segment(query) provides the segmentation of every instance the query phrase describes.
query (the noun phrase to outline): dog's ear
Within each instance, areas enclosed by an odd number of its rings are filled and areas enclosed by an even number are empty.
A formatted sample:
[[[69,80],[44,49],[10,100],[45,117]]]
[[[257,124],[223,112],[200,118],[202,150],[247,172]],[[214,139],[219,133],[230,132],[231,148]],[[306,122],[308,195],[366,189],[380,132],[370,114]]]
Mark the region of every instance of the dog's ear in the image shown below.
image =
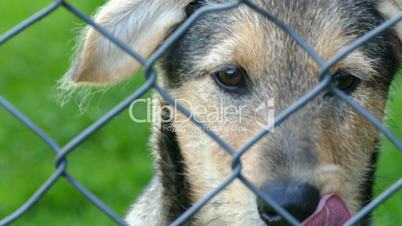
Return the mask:
[[[402,8],[402,0],[379,0],[378,3],[378,8],[379,10],[383,15],[386,19],[390,19],[396,16],[400,15]],[[398,23],[393,28],[398,36],[399,40],[402,41],[402,21]]]
[[[149,57],[153,52],[161,43],[175,26],[185,20],[188,7],[192,7],[194,0],[110,0],[106,5],[101,8],[95,17],[95,21],[144,57]],[[86,83],[98,85],[104,85],[118,82],[126,79],[140,68],[140,64],[105,38],[93,28],[87,27],[84,32],[82,40],[79,44],[78,52],[69,71],[66,74],[64,78],[75,83]]]

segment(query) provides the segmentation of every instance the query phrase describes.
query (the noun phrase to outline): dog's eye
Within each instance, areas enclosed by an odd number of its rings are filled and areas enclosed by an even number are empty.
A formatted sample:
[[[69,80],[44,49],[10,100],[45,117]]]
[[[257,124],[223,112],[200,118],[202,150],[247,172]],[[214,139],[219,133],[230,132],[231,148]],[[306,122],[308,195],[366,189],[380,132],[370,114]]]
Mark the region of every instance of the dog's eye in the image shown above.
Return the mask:
[[[235,91],[235,90],[244,86],[246,73],[244,69],[240,68],[230,68],[220,71],[218,71],[212,74],[218,85],[228,91]]]
[[[355,90],[359,84],[361,80],[358,78],[344,71],[338,71],[334,76],[333,82],[338,88],[347,93],[349,93]]]

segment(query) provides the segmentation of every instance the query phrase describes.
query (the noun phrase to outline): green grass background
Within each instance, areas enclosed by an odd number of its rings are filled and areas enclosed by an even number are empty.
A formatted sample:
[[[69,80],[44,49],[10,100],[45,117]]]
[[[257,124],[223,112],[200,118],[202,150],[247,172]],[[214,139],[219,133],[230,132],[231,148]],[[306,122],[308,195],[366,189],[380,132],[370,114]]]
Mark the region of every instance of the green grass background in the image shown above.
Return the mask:
[[[84,114],[77,109],[77,103],[81,100],[74,99],[62,108],[56,99],[56,82],[67,69],[74,45],[75,36],[83,23],[61,7],[48,17],[28,29],[0,47],[0,94],[11,102],[60,144],[65,144],[78,133],[87,127],[141,85],[144,80],[141,75],[125,83],[109,89],[107,93],[102,91],[93,95]],[[132,123],[126,110],[86,141],[68,156],[68,172],[92,191],[120,215],[124,216],[130,204],[142,190],[152,176],[151,158],[148,151],[147,140],[149,133],[149,125]],[[32,194],[53,172],[55,155],[42,141],[4,110],[0,108],[0,219],[11,213],[27,200]],[[72,225],[114,225],[111,221],[100,212],[62,178],[28,213],[14,223],[14,225]],[[0,35],[52,1],[38,0],[33,1],[19,0],[0,1]],[[384,190],[402,176],[402,155],[385,139],[382,143],[382,152],[377,175],[376,194]],[[402,225],[402,194],[400,192],[375,212],[376,225]],[[402,75],[393,84],[392,94],[388,106],[389,126],[402,138]],[[95,0],[89,1],[71,0],[70,2],[88,14],[92,14],[95,8],[101,5],[105,1]],[[145,109],[136,109],[135,114],[145,114]]]

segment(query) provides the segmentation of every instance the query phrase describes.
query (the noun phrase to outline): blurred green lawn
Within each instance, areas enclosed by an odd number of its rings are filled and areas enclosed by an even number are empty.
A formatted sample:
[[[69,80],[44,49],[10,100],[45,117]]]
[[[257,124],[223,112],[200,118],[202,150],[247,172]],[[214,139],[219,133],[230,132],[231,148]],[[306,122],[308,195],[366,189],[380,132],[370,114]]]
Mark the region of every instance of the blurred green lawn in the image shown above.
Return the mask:
[[[138,87],[144,80],[141,75],[130,81],[107,90],[107,95],[103,92],[99,92],[92,97],[87,110],[82,114],[77,108],[78,100],[70,102],[62,108],[56,100],[55,83],[67,69],[77,32],[84,24],[65,10],[61,8],[48,17],[0,47],[0,95],[9,100],[59,143],[64,144],[104,114]],[[117,117],[80,146],[68,158],[68,172],[92,191],[120,215],[124,216],[129,206],[151,178],[151,158],[148,151],[147,140],[149,133],[149,124],[132,124],[127,111]],[[4,218],[29,198],[32,194],[54,171],[54,153],[40,140],[3,109],[0,109],[0,218]],[[62,178],[28,213],[14,223],[14,225],[98,225],[114,225],[111,221],[100,212]],[[382,141],[381,157],[377,173],[376,190],[377,195],[402,176],[402,155],[387,141]],[[14,0],[0,2],[0,35],[4,32],[52,1],[38,0],[33,1]],[[402,225],[402,194],[400,192],[375,212],[376,225]],[[388,109],[389,126],[402,138],[402,75],[394,83]],[[70,2],[88,14],[92,14],[95,8],[101,5],[104,1],[97,0],[87,1],[71,0]],[[135,114],[145,114],[145,109],[136,109]]]

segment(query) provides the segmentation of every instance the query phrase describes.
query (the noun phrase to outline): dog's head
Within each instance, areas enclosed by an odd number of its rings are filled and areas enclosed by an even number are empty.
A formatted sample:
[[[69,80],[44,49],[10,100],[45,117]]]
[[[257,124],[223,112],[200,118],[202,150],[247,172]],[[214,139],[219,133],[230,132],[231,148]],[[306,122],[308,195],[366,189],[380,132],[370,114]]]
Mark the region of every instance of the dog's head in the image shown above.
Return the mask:
[[[237,150],[266,125],[273,122],[275,114],[283,111],[319,83],[319,66],[291,37],[263,16],[242,3],[237,7],[228,11],[213,12],[203,16],[169,49],[159,63],[164,88],[232,147]],[[343,202],[353,214],[366,203],[370,197],[373,177],[372,173],[376,158],[375,150],[378,133],[372,125],[345,103],[328,93],[322,93],[260,140],[242,158],[242,174],[301,221],[312,215],[324,198],[339,209]],[[176,217],[180,212],[215,188],[232,173],[232,157],[187,118],[173,108],[168,112],[165,107],[160,115],[173,120],[157,124],[154,138],[159,174],[166,189],[166,199],[179,200],[180,204],[166,200],[166,209],[174,211],[169,216]],[[324,60],[328,60],[354,40],[377,26],[398,12],[401,1],[381,0],[342,0],[337,1],[317,0],[256,0],[255,3],[292,27],[311,45]],[[193,1],[189,0],[110,0],[97,14],[96,21],[143,56],[148,57],[167,37],[174,29],[200,7],[225,2],[216,0]],[[350,54],[331,69],[335,84],[355,101],[378,117],[382,119],[389,86],[399,65],[401,30],[398,26],[377,36]],[[120,50],[93,29],[88,29],[84,34],[84,39],[76,59],[66,78],[76,83],[86,83],[104,85],[118,82],[127,78],[140,67],[139,63]],[[192,221],[197,225],[282,225],[284,221],[239,181],[235,181],[203,208]],[[162,99],[158,98],[155,108],[167,105]],[[328,194],[337,194],[329,198]]]

